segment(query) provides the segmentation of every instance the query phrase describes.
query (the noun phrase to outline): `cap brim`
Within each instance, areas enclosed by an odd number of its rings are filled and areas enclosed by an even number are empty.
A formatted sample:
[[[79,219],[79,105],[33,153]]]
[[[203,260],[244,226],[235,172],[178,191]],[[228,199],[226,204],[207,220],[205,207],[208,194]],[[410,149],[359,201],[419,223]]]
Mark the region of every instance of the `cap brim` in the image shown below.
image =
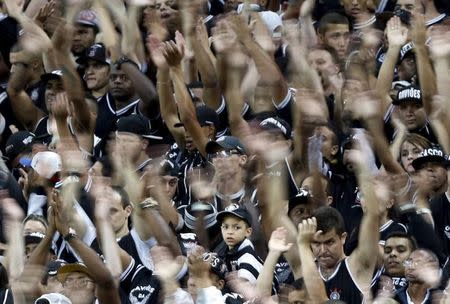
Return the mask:
[[[206,153],[210,154],[222,151],[227,149],[224,145],[217,143],[219,142],[213,141],[209,141],[206,145],[205,149]]]
[[[49,80],[53,80],[58,79],[56,80],[61,80],[61,76],[56,74],[51,73],[47,73],[41,76],[41,81],[45,83],[49,81]]]
[[[404,99],[400,101],[397,99],[393,99],[392,102],[393,105],[401,105],[403,103],[407,102],[411,102],[421,105],[423,105],[423,102],[421,101],[419,101],[415,99]]]
[[[143,137],[148,139],[152,139],[163,140],[163,137],[159,136],[149,135],[140,135]]]
[[[64,282],[68,274],[76,272],[84,273],[85,274],[92,278],[92,276],[89,271],[87,267],[79,264],[68,264],[63,266],[62,266],[58,269],[57,276],[58,282],[59,280],[62,284]]]
[[[450,164],[450,162],[441,156],[431,155],[428,156],[420,157],[413,160],[412,165],[415,170],[420,170],[421,167],[426,163],[430,163],[430,162],[442,164],[442,166],[448,167]]]
[[[41,242],[44,239],[36,236],[34,236],[28,235],[24,237],[24,241],[25,245],[30,244],[37,244]]]
[[[250,224],[246,218],[241,215],[238,214],[233,211],[220,211],[216,216],[216,220],[218,223],[222,223],[222,222],[225,217],[230,215],[238,218],[246,222],[250,225]]]
[[[102,60],[95,58],[88,57],[84,56],[82,56],[77,59],[76,58],[76,63],[80,64],[81,65],[86,65],[89,60],[91,60],[99,63],[104,65],[108,65],[109,66],[111,62],[107,60]]]

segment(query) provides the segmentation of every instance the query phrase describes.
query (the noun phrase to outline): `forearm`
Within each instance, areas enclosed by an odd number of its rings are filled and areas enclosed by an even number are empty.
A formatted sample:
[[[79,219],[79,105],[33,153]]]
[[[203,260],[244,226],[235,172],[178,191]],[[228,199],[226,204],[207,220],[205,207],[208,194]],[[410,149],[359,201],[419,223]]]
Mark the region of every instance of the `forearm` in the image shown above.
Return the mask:
[[[426,113],[430,115],[432,111],[432,107],[431,102],[432,98],[437,92],[436,81],[436,77],[434,72],[430,61],[428,52],[425,45],[415,45],[415,54],[417,62],[417,68],[420,86],[422,93],[422,99]]]
[[[114,233],[110,224],[105,220],[97,220],[97,231],[99,238],[101,242],[101,247],[105,257],[106,265],[108,269],[114,278],[118,278],[122,273],[124,269],[124,264],[123,266],[119,254],[120,248],[116,240]]]
[[[54,232],[53,232],[49,230],[46,235],[44,239],[39,243],[37,247],[33,250],[31,255],[27,261],[27,265],[35,265],[44,266],[46,265],[48,261],[49,249],[50,249]]]
[[[383,104],[383,114],[387,109],[389,105],[390,101],[388,97],[389,92],[391,88],[394,77],[394,73],[400,50],[400,47],[396,46],[389,47],[379,73],[376,85],[376,91],[381,99]]]
[[[448,103],[450,100],[450,69],[449,71],[450,58],[440,57],[434,59],[434,68],[436,73],[436,77],[438,94],[445,97]]]
[[[159,109],[158,98],[158,94],[153,84],[150,79],[145,76],[134,64],[128,63],[123,63],[121,66],[121,70],[123,70],[133,84],[139,97],[141,98],[141,104],[140,108],[144,110],[143,114],[147,115],[151,118],[155,117],[159,114],[158,110],[155,114],[155,109]]]
[[[7,263],[6,268],[8,271],[9,279],[13,281],[19,278],[24,268],[24,257],[23,252],[25,252],[24,244],[23,231],[23,226],[21,222],[14,222],[10,224],[9,237],[9,245],[7,251]]]
[[[261,272],[258,277],[256,285],[257,289],[261,297],[270,296],[272,291],[272,285],[275,268],[279,258],[280,258],[281,253],[272,251],[269,250],[268,254],[264,262],[263,268]]]
[[[394,160],[397,159],[400,154],[401,148],[402,145],[406,137],[407,131],[406,133],[406,128],[401,128],[403,129],[396,129],[397,132],[393,141],[390,147],[390,151],[391,155]]]
[[[323,303],[328,300],[324,284],[317,269],[311,249],[309,243],[299,243],[298,246],[299,255],[302,262],[302,271],[304,283],[308,294],[312,302],[319,303]]]

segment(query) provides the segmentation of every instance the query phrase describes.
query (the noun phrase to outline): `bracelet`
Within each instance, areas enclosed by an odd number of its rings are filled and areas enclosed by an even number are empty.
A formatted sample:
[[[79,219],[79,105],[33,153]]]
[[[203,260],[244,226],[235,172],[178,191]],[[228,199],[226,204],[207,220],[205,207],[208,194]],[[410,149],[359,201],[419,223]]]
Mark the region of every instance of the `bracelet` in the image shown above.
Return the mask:
[[[405,204],[400,206],[399,209],[401,213],[405,213],[412,212],[416,211],[416,206],[412,203],[407,203]]]
[[[156,200],[151,197],[147,198],[142,202],[137,205],[139,209],[143,210],[144,209],[154,209],[159,208],[159,204]]]
[[[115,63],[118,69],[121,69],[121,65],[125,63],[129,63],[134,65],[139,71],[139,65],[135,62],[126,56],[122,56]]]
[[[67,242],[71,242],[70,241],[77,238],[77,236],[76,232],[73,228],[69,228],[69,229],[68,233],[62,238]]]

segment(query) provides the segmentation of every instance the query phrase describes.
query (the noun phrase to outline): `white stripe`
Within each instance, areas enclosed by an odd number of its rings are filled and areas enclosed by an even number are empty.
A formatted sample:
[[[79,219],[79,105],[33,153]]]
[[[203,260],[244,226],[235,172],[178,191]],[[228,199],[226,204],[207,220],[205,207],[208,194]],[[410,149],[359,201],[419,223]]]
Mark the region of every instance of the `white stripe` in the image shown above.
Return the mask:
[[[376,9],[376,13],[378,13],[383,12],[387,4],[388,0],[382,0],[379,4],[378,8]]]
[[[0,94],[0,105],[8,96],[6,92],[4,92]]]
[[[6,289],[6,291],[4,299],[3,304],[5,304],[8,298],[9,289]]]
[[[318,268],[319,274],[324,282],[326,282],[334,278],[338,272],[341,266],[342,262],[341,260],[335,270],[331,275],[331,276],[327,277],[329,278],[327,279],[326,280],[322,274],[320,267],[320,265]]]
[[[380,227],[379,232],[382,232],[388,228],[393,222],[393,220],[390,220],[384,224]]]
[[[436,23],[437,23],[446,17],[446,14],[442,14],[432,19],[425,22],[426,27],[427,26],[430,26]]]
[[[275,108],[278,110],[282,109],[288,105],[292,97],[292,90],[289,88],[287,93],[283,100],[277,105],[273,99],[272,98],[272,102]]]
[[[361,293],[362,297],[364,294],[364,292],[363,291],[357,283],[356,280],[355,280],[350,268],[348,264],[348,258],[346,258],[345,261],[344,261],[348,272],[353,282],[358,289]]]
[[[123,281],[127,278],[131,271],[134,267],[136,262],[135,262],[134,258],[131,257],[131,259],[130,263],[127,267],[122,273],[119,278],[119,281]]]
[[[123,108],[119,110],[116,111],[116,115],[120,115],[124,113],[130,109],[130,108],[139,103],[140,99],[138,99],[133,102],[129,104]]]

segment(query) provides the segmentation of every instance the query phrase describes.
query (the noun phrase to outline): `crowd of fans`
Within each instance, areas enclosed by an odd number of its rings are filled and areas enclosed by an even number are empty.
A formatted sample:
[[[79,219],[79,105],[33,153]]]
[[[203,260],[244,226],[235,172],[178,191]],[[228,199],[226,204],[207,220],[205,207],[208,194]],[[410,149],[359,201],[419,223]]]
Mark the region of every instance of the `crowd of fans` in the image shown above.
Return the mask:
[[[450,146],[450,1],[439,0],[1,0],[0,5],[0,295],[0,303],[74,303],[165,303],[233,304],[242,303],[394,303],[407,304],[450,303],[450,191],[448,175]]]

